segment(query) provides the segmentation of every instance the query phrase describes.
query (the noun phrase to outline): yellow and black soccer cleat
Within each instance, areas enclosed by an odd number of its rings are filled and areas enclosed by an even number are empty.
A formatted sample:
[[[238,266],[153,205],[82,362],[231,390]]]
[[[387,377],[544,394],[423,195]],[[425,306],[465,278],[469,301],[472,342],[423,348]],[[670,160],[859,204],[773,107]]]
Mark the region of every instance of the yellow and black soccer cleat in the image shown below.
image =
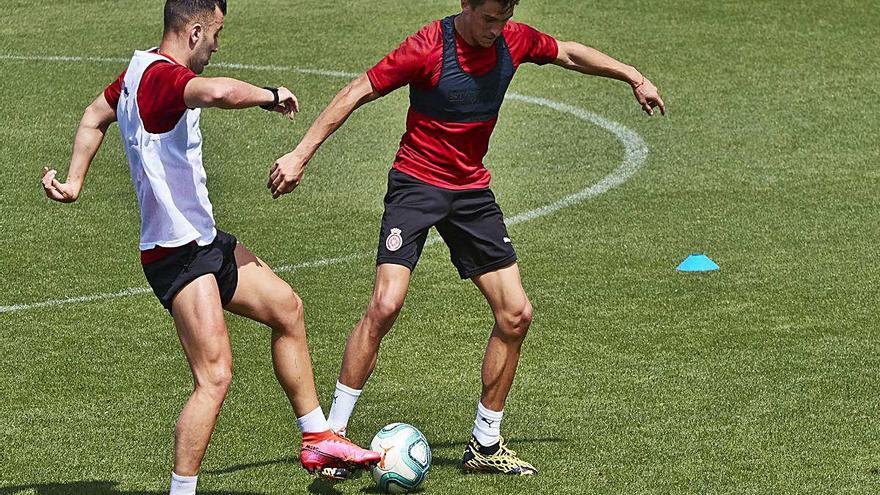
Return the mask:
[[[508,448],[503,438],[500,438],[497,451],[491,454],[481,453],[481,446],[473,437],[465,449],[463,460],[463,467],[465,471],[479,473],[493,473],[520,476],[530,476],[538,474],[538,470],[532,465],[519,458],[516,452]]]

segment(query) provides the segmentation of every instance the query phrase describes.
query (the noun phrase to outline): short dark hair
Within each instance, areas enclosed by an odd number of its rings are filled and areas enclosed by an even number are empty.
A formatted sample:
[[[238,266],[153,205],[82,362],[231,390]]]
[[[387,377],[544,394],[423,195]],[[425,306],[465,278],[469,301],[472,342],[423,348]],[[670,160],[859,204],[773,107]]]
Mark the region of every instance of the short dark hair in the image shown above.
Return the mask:
[[[164,9],[164,28],[165,32],[177,31],[182,29],[195,18],[201,16],[213,15],[215,9],[219,7],[222,13],[226,16],[227,8],[227,0],[167,0]]]
[[[518,5],[519,0],[496,0],[505,10],[509,10]],[[472,8],[476,8],[484,4],[488,0],[468,0]]]

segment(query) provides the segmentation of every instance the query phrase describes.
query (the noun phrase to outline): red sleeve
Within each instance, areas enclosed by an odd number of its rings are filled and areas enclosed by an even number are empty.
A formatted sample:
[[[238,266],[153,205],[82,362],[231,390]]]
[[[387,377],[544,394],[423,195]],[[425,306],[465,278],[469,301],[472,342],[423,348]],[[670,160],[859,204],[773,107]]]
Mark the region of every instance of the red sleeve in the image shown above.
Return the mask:
[[[522,63],[533,63],[541,65],[554,62],[558,55],[558,43],[556,39],[529,26],[521,23],[509,22],[510,33],[505,32],[505,38],[508,42],[516,66]]]
[[[436,21],[424,27],[420,31],[404,40],[399,47],[390,53],[382,60],[367,72],[374,90],[385,95],[401,87],[412,83],[430,86],[431,67],[439,62],[437,46],[442,43],[440,32],[440,21]]]
[[[123,81],[126,71],[123,71],[121,75],[113,82],[105,88],[104,93],[105,99],[111,107],[115,110],[117,106],[122,90]]]
[[[141,118],[147,131],[153,133],[163,133],[172,130],[187,109],[184,99],[184,91],[187,83],[197,76],[191,70],[184,66],[167,62],[156,62],[147,69],[142,77],[138,91],[138,104]]]

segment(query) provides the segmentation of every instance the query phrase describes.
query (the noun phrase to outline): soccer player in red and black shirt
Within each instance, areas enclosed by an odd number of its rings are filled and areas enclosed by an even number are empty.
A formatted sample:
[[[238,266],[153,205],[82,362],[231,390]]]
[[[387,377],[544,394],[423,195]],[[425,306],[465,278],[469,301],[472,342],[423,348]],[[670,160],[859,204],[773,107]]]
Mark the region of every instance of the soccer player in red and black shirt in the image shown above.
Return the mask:
[[[510,21],[518,0],[461,0],[462,13],[427,25],[406,40],[378,64],[344,88],[318,118],[296,149],[275,162],[267,184],[276,198],[298,186],[306,165],[323,142],[360,106],[409,84],[411,104],[406,126],[389,178],[380,236],[374,293],[366,311],[348,339],[329,421],[332,428],[343,433],[361,390],[375,367],[381,338],[390,330],[404,302],[411,275],[433,225],[449,247],[452,260],[462,278],[470,278],[484,294],[495,316],[495,322],[482,365],[482,394],[477,409],[472,438],[465,450],[463,462],[465,470],[522,475],[537,474],[535,467],[517,457],[499,435],[504,404],[511,386],[524,339],[532,319],[532,308],[522,286],[515,253],[500,210],[490,189],[490,172],[482,165],[506,90],[520,63],[554,64],[583,73],[626,81],[645,112],[652,116],[656,106],[665,114],[664,104],[655,86],[634,68],[579,43],[559,41],[524,24]]]

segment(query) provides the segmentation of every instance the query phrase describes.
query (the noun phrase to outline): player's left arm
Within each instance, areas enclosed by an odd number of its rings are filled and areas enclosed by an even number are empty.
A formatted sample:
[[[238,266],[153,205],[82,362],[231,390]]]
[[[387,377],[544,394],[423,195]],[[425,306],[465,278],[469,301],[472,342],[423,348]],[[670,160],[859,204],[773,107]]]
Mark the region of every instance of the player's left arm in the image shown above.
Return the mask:
[[[281,113],[291,119],[299,110],[299,102],[295,95],[288,89],[284,87],[278,87],[273,90],[266,88],[261,88],[240,80],[224,77],[194,77],[184,86],[183,99],[188,108],[203,108],[242,109],[260,106],[265,109]]]
[[[566,41],[558,41],[558,55],[553,63],[564,68],[591,75],[611,78],[626,82],[631,86],[636,99],[646,113],[653,116],[655,107],[660,108],[661,114],[665,115],[665,105],[655,85],[635,68],[619,61],[595,49],[576,42]]]
[[[59,202],[70,203],[77,200],[81,192],[88,169],[103,141],[107,130],[112,123],[116,121],[116,113],[114,108],[110,106],[105,96],[101,94],[87,107],[81,120],[75,136],[74,145],[66,182],[62,183],[56,179],[57,171],[48,167],[43,167],[42,178],[42,184],[47,197]]]

